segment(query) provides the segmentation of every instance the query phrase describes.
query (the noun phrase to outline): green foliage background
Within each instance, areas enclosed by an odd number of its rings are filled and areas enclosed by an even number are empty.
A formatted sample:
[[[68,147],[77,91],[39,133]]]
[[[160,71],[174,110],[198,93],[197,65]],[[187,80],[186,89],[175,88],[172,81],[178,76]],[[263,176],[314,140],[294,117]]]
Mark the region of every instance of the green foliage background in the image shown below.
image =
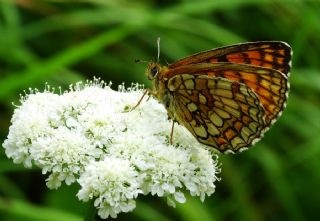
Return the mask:
[[[220,156],[222,170],[215,194],[202,203],[197,199],[189,198],[186,204],[178,205],[176,209],[168,207],[164,200],[145,197],[138,200],[137,207],[132,213],[119,215],[118,220],[179,220],[188,221],[201,220],[205,221],[222,220],[256,221],[269,220],[319,220],[320,211],[320,98],[320,1],[286,0],[208,0],[202,1],[180,0],[150,0],[138,1],[126,0],[48,1],[26,0],[0,0],[0,143],[6,138],[13,109],[12,101],[18,104],[19,94],[30,87],[43,89],[46,81],[51,85],[66,88],[69,84],[96,76],[115,84],[137,82],[150,85],[144,74],[145,64],[135,64],[133,59],[149,60],[156,57],[156,37],[161,36],[161,61],[170,63],[182,57],[204,50],[235,43],[260,40],[280,40],[288,42],[292,47],[294,52],[289,103],[282,117],[256,146],[249,151],[239,155]],[[87,205],[80,203],[75,196],[78,186],[64,187],[55,191],[48,191],[45,185],[45,178],[37,168],[26,169],[6,158],[2,148],[0,154],[0,220],[7,221],[24,220],[41,221],[71,221],[82,220]]]

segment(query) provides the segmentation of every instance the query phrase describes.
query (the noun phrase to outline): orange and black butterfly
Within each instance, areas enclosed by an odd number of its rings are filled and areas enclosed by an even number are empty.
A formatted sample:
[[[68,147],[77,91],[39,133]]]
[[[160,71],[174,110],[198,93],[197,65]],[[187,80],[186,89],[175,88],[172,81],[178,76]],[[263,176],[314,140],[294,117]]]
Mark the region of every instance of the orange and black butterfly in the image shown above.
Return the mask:
[[[278,41],[262,41],[258,42],[251,42],[213,49],[192,55],[167,66],[160,65],[159,62],[150,62],[145,73],[153,83],[153,88],[147,91],[160,102],[164,105],[170,118],[187,128],[199,142],[212,147],[223,153],[235,153],[243,151],[258,141],[282,113],[285,107],[289,89],[289,83],[288,79],[291,66],[292,51],[288,44]]]

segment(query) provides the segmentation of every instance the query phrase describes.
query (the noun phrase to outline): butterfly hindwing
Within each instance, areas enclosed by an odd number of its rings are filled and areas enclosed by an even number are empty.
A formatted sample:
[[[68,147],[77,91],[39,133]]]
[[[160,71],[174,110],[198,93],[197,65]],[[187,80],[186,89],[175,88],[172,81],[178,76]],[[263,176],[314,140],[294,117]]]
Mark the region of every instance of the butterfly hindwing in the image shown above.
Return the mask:
[[[178,122],[186,127],[197,139],[201,143],[212,146],[221,152],[238,152],[249,146],[261,137],[265,126],[264,117],[264,109],[261,105],[255,93],[245,84],[219,77],[214,77],[199,73],[195,75],[187,74],[176,75],[168,80],[168,88],[172,95],[171,103],[169,107],[169,111],[174,113],[174,117]]]
[[[289,84],[288,77],[278,71],[271,69],[255,66],[243,64],[227,63],[222,62],[211,64],[205,63],[185,65],[172,69],[165,74],[169,78],[182,74],[189,74],[196,75],[200,73],[207,76],[223,78],[245,84],[256,94],[261,104],[265,110],[265,116],[266,126],[271,126],[274,121],[280,116],[286,104],[289,88]]]

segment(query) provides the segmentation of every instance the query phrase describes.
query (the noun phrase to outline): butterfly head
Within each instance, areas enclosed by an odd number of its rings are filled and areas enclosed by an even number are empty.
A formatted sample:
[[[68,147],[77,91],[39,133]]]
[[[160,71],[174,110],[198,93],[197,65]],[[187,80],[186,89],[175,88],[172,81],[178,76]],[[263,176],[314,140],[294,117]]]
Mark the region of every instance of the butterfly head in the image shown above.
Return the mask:
[[[160,72],[161,68],[160,64],[156,62],[150,62],[147,67],[146,72],[146,74],[149,80],[153,80]]]
[[[147,67],[146,74],[149,80],[152,80],[156,78],[157,76],[161,71],[161,65],[159,64],[160,52],[160,37],[158,37],[157,40],[157,49],[158,47],[157,56],[157,61],[155,62],[153,61],[149,62]]]

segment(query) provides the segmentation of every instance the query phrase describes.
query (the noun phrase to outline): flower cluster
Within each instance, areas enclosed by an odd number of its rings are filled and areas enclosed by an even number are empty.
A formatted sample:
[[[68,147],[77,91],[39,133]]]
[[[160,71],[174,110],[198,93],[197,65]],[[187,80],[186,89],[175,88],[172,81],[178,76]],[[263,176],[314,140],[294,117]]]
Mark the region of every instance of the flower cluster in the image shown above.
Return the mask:
[[[193,196],[198,196],[201,200],[214,193],[217,169],[216,158],[185,129],[179,125],[175,125],[173,137],[174,145],[169,144],[169,136],[172,122],[167,119],[166,109],[153,98],[146,99],[134,110],[130,111],[142,95],[142,89],[137,85],[127,89],[120,85],[118,92],[113,90],[109,86],[95,81],[70,87],[70,91],[60,94],[56,94],[49,90],[31,93],[22,99],[21,105],[17,107],[14,113],[8,137],[3,144],[7,156],[17,163],[22,163],[27,167],[35,165],[42,169],[43,174],[48,174],[47,183],[48,188],[58,188],[64,182],[69,185],[77,181],[80,185],[80,189],[77,195],[80,200],[85,201],[94,200],[94,204],[101,218],[116,217],[118,213],[132,211],[135,207],[135,201],[140,194],[149,194],[160,197],[166,197],[169,205],[174,206],[176,202],[182,203],[186,200],[183,192],[187,191]]]

